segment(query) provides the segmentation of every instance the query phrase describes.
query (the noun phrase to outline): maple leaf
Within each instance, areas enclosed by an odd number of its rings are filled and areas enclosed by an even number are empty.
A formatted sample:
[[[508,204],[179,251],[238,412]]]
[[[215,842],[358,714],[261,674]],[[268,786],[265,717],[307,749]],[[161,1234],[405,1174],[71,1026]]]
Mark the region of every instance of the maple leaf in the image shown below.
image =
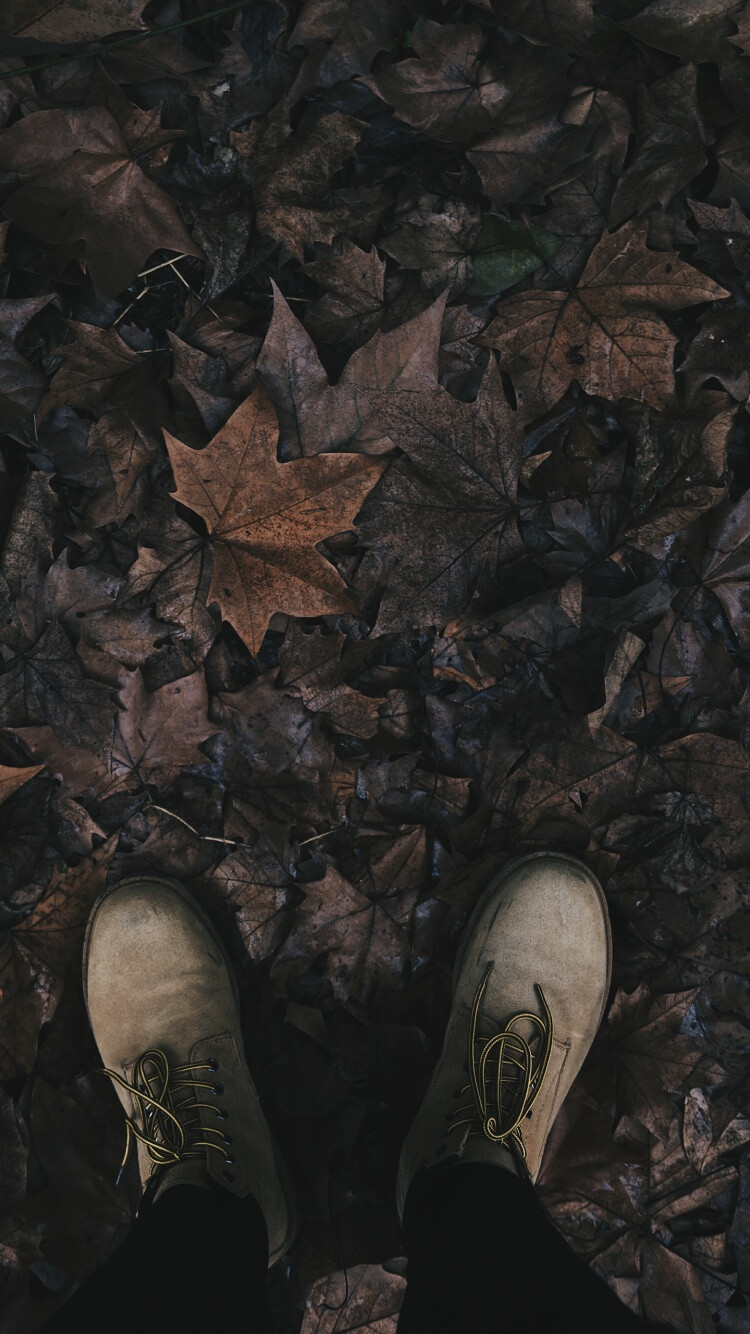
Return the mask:
[[[316,338],[342,347],[357,346],[368,339],[379,327],[384,308],[385,263],[373,245],[367,252],[356,246],[345,236],[333,245],[331,254],[309,262],[303,267],[306,273],[325,288],[325,294],[317,300],[308,303],[305,313],[307,327]],[[276,307],[276,294],[274,294],[274,314]]]
[[[654,418],[647,407],[642,416],[636,442],[636,480],[629,514],[623,531],[627,541],[636,546],[650,546],[665,535],[676,531],[713,506],[727,493],[727,444],[734,417],[731,411],[720,412],[709,421],[684,419],[671,415],[668,419]]]
[[[33,647],[21,651],[0,679],[0,701],[5,711],[6,725],[33,723],[50,724],[62,742],[73,745],[85,744],[95,751],[106,745],[111,735],[115,709],[110,689],[101,682],[85,678],[80,657],[59,624],[51,623]]]
[[[564,284],[575,285],[593,248],[605,230],[614,190],[619,179],[633,126],[628,108],[621,98],[599,88],[588,91],[592,101],[589,116],[594,128],[588,144],[587,157],[575,166],[571,175],[548,193],[549,209],[544,216],[544,229],[559,239],[558,247],[546,273],[537,280],[537,285],[554,288]]]
[[[360,76],[358,80],[395,108],[398,117],[412,127],[445,142],[464,142],[473,135],[491,127],[494,106],[505,91],[500,75],[479,59],[486,37],[479,24],[441,24],[420,15],[412,28],[411,47],[416,56],[386,66],[376,73]]]
[[[284,1327],[395,1329],[402,1280],[363,1263],[399,1250],[380,1184],[392,1170],[403,1106],[417,1102],[443,1035],[446,961],[482,888],[516,850],[560,847],[584,858],[608,890],[620,994],[551,1133],[540,1182],[556,1225],[631,1310],[700,1334],[741,1325],[748,1270],[747,1066],[749,728],[746,416],[750,222],[749,3],[708,0],[484,0],[448,13],[398,0],[314,0],[253,6],[183,35],[145,29],[139,1],[7,0],[17,46],[104,43],[107,58],[0,57],[0,137],[20,160],[3,166],[8,207],[30,195],[27,225],[0,221],[0,704],[4,729],[0,816],[0,962],[15,1033],[0,1032],[0,1062],[21,1102],[0,1098],[6,1154],[0,1153],[2,1325],[39,1324],[61,1297],[28,1298],[28,1266],[46,1286],[83,1274],[136,1209],[137,1173],[119,1202],[102,1182],[117,1172],[97,1143],[118,1108],[105,1081],[78,1076],[91,1046],[77,987],[62,986],[52,935],[76,904],[51,906],[48,955],[22,938],[56,866],[75,864],[122,824],[117,876],[178,866],[201,889],[253,963],[256,1000],[284,1002],[256,1054],[294,1131],[319,1216],[277,1290]],[[256,511],[275,584],[253,574],[255,658],[210,597],[221,559],[235,562],[218,587],[246,600],[234,556],[246,557]],[[297,462],[340,468],[384,454],[371,478],[309,531]],[[259,434],[242,428],[247,455],[221,431],[262,381],[278,413]],[[312,592],[330,610],[312,624],[288,602],[287,559],[337,586]],[[141,259],[147,241],[174,253],[181,214],[207,265]],[[140,275],[129,305],[88,280],[119,271]],[[29,1200],[23,1143],[31,1108]],[[174,442],[175,478],[162,443],[162,427]],[[83,151],[71,153],[73,125],[84,126]],[[111,43],[124,22],[140,41]]]
[[[721,267],[728,259],[735,268],[744,271],[750,261],[750,221],[735,199],[731,199],[727,207],[721,208],[702,202],[693,200],[689,201],[690,210],[699,226],[699,246],[695,255],[713,268]]]
[[[309,80],[316,86],[326,88],[352,77],[364,69],[369,69],[375,54],[389,47],[402,17],[402,0],[383,0],[375,7],[367,0],[304,0],[287,44],[289,50],[301,45],[310,48],[310,55],[301,77]]]
[[[258,962],[270,957],[281,942],[289,913],[291,876],[272,850],[262,846],[239,848],[224,859],[212,873],[211,883],[234,908],[236,924],[250,958]]]
[[[396,1334],[398,1316],[405,1288],[405,1279],[374,1264],[357,1264],[349,1267],[344,1272],[331,1274],[315,1282],[306,1299],[301,1334],[342,1334],[346,1331],[361,1331],[365,1334]]]
[[[214,570],[209,594],[252,651],[257,654],[270,617],[279,610],[300,617],[354,609],[343,579],[315,548],[317,543],[350,525],[384,466],[383,462],[360,455],[323,455],[279,465],[275,456],[278,431],[275,411],[260,385],[202,451],[193,450],[164,433],[177,485],[174,497],[203,517],[214,542]]]
[[[554,405],[574,378],[588,394],[615,400],[626,398],[645,400],[657,407],[673,401],[673,353],[677,340],[657,313],[728,297],[729,292],[672,254],[647,250],[644,223],[633,223],[603,237],[596,246],[574,291],[528,291],[505,300],[481,341],[499,350],[502,364],[514,377],[530,411],[545,411]]]
[[[717,202],[723,203],[726,199],[734,197],[745,211],[750,210],[750,150],[748,146],[748,131],[750,127],[750,116],[746,113],[720,131],[715,148],[718,170],[714,192]]]
[[[327,200],[326,195],[331,179],[353,153],[367,123],[335,111],[318,119],[308,133],[289,137],[283,122],[258,123],[247,130],[232,134],[232,145],[251,165],[251,181],[256,202],[256,223],[258,230],[284,243],[292,255],[303,262],[305,242],[319,241],[330,242],[336,236],[347,231],[351,214],[340,193]]]
[[[471,251],[481,225],[477,213],[459,200],[453,201],[428,192],[420,195],[413,207],[395,216],[396,228],[382,239],[381,247],[405,267],[420,270],[422,286],[433,292],[447,290],[449,298],[465,290],[471,275]]]
[[[15,346],[15,341],[37,314],[48,305],[53,298],[51,294],[20,300],[0,299],[0,429],[10,432],[21,426],[38,407],[45,387],[45,378],[38,368],[31,365],[20,353]]]
[[[68,967],[80,953],[86,924],[91,906],[104,885],[119,837],[117,832],[72,870],[55,871],[44,893],[28,917],[8,934],[0,950],[0,1077],[10,1078],[29,1069],[33,1063],[40,1026],[50,1019],[58,1003]]]
[[[198,671],[151,692],[146,690],[140,670],[128,675],[119,695],[122,711],[117,715],[115,737],[112,749],[111,767],[114,787],[134,782],[141,784],[167,782],[183,768],[206,762],[197,747],[217,730],[207,718],[207,693],[204,673]]]
[[[727,502],[716,508],[711,517],[706,543],[707,549],[702,574],[703,579],[722,603],[731,625],[744,651],[750,647],[750,609],[748,605],[750,581],[750,491],[746,491],[734,505]]]
[[[680,57],[683,61],[697,64],[709,60],[721,63],[723,55],[732,54],[728,47],[729,28],[726,23],[727,5],[714,3],[714,0],[652,0],[632,17],[620,22],[620,26],[639,40],[658,49]]]
[[[378,727],[378,706],[384,701],[363,694],[345,684],[343,678],[347,667],[341,655],[346,638],[343,634],[323,635],[315,631],[311,634],[305,634],[301,627],[292,621],[280,654],[281,671],[278,684],[289,687],[300,694],[309,712],[325,714],[337,729],[347,734],[367,739],[373,736]]]
[[[153,601],[159,617],[180,627],[196,660],[202,661],[218,633],[218,625],[206,606],[211,576],[211,554],[206,541],[198,536],[174,511],[172,505],[163,515],[158,533],[146,533],[147,540],[139,545],[137,558],[130,567],[125,585],[119,599],[124,605],[134,599]]]
[[[21,786],[41,771],[44,766],[39,765],[16,768],[0,764],[0,803],[5,801]]]
[[[597,128],[597,104],[588,89],[582,103],[575,88],[571,90],[566,71],[568,57],[559,51],[540,53],[537,47],[521,47],[520,59],[514,55],[509,89],[493,118],[493,131],[473,142],[466,155],[481,177],[485,192],[499,209],[506,208],[509,201],[517,203],[542,204],[549,189],[585,161],[589,144]]]
[[[135,415],[146,420],[153,419],[153,390],[143,359],[130,349],[115,329],[106,330],[92,325],[69,320],[69,326],[75,340],[58,348],[62,363],[53,378],[40,410],[42,416],[58,407],[70,406],[96,412],[118,408],[129,417]]]
[[[672,1118],[672,1111],[667,1094],[686,1088],[700,1055],[700,1048],[693,1038],[681,1032],[680,1027],[697,995],[697,989],[670,995],[652,997],[644,983],[630,995],[622,991],[618,992],[608,1013],[607,1032],[609,1048],[617,1064],[617,1106],[634,1116],[660,1140],[667,1135]]]
[[[699,1273],[685,1258],[650,1239],[644,1242],[641,1253],[643,1279],[644,1313],[647,1318],[673,1327],[677,1320],[696,1334],[713,1334],[716,1327],[707,1307]]]
[[[507,215],[490,212],[483,215],[481,226],[472,250],[472,278],[467,291],[469,296],[484,297],[498,295],[540,267],[545,261],[553,256],[558,247],[557,238],[542,228],[514,222]]]
[[[465,404],[443,392],[415,391],[381,407],[382,426],[406,449],[407,458],[392,463],[364,511],[358,527],[366,543],[385,552],[391,565],[376,628],[380,632],[407,625],[444,625],[448,619],[466,608],[482,576],[491,581],[500,566],[520,552],[516,515],[516,487],[521,464],[522,439],[519,421],[506,402],[496,365],[490,361],[476,404]]]
[[[700,392],[708,381],[717,380],[737,402],[744,402],[750,393],[750,370],[743,352],[750,328],[747,311],[720,305],[717,309],[709,308],[698,321],[698,330],[679,369],[679,375],[684,380],[688,401],[692,404],[699,400]],[[737,257],[741,264],[741,251]]]
[[[376,331],[366,344],[351,355],[335,386],[331,386],[311,338],[272,280],[275,310],[256,364],[278,411],[283,447],[308,456],[345,447],[373,453],[389,449],[394,443],[383,430],[380,406],[420,387],[438,388],[438,350],[447,294],[442,294],[422,313],[387,332]]]
[[[57,44],[88,42],[119,32],[144,28],[141,18],[145,0],[105,0],[93,10],[78,0],[60,0],[51,8],[46,0],[7,0],[2,16],[2,26],[10,36]]]
[[[85,662],[89,646],[131,669],[144,663],[155,650],[157,640],[168,632],[169,627],[154,620],[147,609],[121,609],[115,605],[123,581],[85,564],[72,569],[64,552],[47,568],[40,588],[38,579],[27,576],[17,604],[18,615],[30,639],[38,639],[50,621],[61,623]]]
[[[374,856],[369,866],[352,883],[330,864],[322,880],[306,884],[302,902],[297,906],[294,926],[274,961],[271,972],[285,976],[306,966],[311,956],[325,955],[326,972],[338,1000],[362,1004],[402,975],[410,950],[409,922],[423,873],[426,844],[424,830],[418,827],[395,839],[383,853]]]
[[[158,459],[158,451],[153,438],[124,412],[115,410],[104,414],[89,432],[88,448],[91,453],[101,452],[106,456],[114,484],[118,508],[122,509],[131,493],[136,480],[143,470]]]
[[[604,29],[604,22],[592,9],[588,0],[503,0],[503,22],[508,27],[514,29],[532,41],[586,55],[591,49],[595,36]]]
[[[610,226],[617,226],[634,214],[642,214],[656,202],[665,207],[681,187],[697,176],[707,163],[705,145],[710,141],[697,99],[697,70],[693,67],[679,69],[639,90],[638,128],[629,165],[617,185],[611,204]]]
[[[80,110],[46,110],[33,113],[0,134],[0,165],[3,170],[18,172],[23,184],[2,203],[5,216],[29,233],[51,244],[84,244],[87,268],[95,285],[106,294],[116,296],[144,266],[153,251],[162,248],[202,257],[188,234],[172,201],[143,174],[133,158],[116,120],[101,106]]]

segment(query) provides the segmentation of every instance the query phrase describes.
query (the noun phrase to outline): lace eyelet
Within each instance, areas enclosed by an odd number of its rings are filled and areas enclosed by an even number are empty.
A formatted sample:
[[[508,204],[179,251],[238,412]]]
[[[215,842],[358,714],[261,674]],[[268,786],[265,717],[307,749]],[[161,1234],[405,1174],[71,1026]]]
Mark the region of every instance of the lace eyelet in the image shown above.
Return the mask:
[[[219,1118],[224,1120],[229,1119],[229,1113],[224,1107],[220,1107],[216,1109],[216,1114]]]
[[[223,1139],[223,1143],[228,1145],[232,1143],[233,1139],[231,1135],[224,1134]]]
[[[216,1072],[219,1067],[219,1063],[217,1059],[212,1057],[207,1060],[206,1065],[211,1071]]]
[[[212,1090],[217,1096],[222,1094],[224,1091],[224,1087],[221,1083],[217,1081],[212,1084]]]
[[[225,1162],[229,1165],[234,1164],[235,1160],[234,1155],[230,1153],[225,1155]]]

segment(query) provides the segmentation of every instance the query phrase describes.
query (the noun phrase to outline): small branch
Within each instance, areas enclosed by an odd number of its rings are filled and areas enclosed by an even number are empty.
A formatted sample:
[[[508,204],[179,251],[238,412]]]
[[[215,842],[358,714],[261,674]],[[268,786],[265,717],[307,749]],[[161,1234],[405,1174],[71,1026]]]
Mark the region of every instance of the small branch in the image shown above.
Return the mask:
[[[237,846],[239,841],[220,837],[201,835],[190,823],[175,813],[154,803],[150,802],[144,809],[152,809],[168,816],[180,823],[198,838],[204,841],[209,841],[227,845]]]
[[[298,846],[302,847],[310,843],[321,840],[329,836],[333,833],[344,827],[343,823],[330,830],[302,841]]]

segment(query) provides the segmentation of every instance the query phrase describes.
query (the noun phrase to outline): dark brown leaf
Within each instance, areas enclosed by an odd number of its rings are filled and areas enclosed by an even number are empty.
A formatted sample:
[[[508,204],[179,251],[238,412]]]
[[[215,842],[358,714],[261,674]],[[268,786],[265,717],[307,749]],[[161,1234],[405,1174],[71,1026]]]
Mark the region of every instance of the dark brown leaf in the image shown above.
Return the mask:
[[[92,107],[81,111],[53,110],[34,112],[0,135],[0,164],[4,170],[17,172],[23,183],[3,204],[4,214],[13,222],[48,243],[72,245],[83,242],[87,267],[96,286],[110,296],[121,292],[144,265],[154,250],[165,247],[182,254],[201,255],[189,236],[172,201],[140,171],[114,118],[104,108]]]
[[[630,225],[603,237],[590,257],[575,292],[550,291],[526,292],[502,303],[500,311],[481,341],[499,349],[502,364],[516,378],[529,410],[541,411],[554,405],[573,379],[587,392],[611,399],[629,398],[647,401],[657,407],[673,401],[674,376],[672,362],[676,339],[658,313],[728,296],[724,289],[676,257],[647,250],[643,226]]]

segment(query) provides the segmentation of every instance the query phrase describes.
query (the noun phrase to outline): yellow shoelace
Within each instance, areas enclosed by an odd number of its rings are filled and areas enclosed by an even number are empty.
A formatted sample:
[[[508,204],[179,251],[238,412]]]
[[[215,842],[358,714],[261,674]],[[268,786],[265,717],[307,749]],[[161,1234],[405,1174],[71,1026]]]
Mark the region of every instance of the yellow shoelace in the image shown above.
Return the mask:
[[[151,1170],[188,1159],[202,1159],[207,1148],[221,1152],[227,1165],[235,1160],[226,1147],[231,1143],[231,1137],[218,1127],[202,1125],[200,1112],[207,1110],[224,1120],[228,1115],[219,1104],[193,1100],[195,1090],[207,1089],[217,1095],[224,1091],[220,1083],[196,1079],[194,1075],[205,1071],[214,1072],[219,1068],[215,1060],[171,1066],[165,1052],[155,1049],[146,1052],[138,1058],[133,1068],[133,1083],[128,1082],[118,1072],[104,1068],[99,1071],[133,1096],[136,1102],[141,1124],[126,1116],[126,1138],[125,1149],[116,1184],[120,1181],[134,1140],[146,1145],[153,1164]],[[180,1090],[190,1090],[189,1096],[178,1102],[173,1095]]]
[[[459,1095],[471,1091],[474,1100],[473,1105],[457,1108],[454,1115],[469,1114],[451,1122],[447,1134],[467,1123],[472,1126],[470,1133],[483,1133],[489,1140],[509,1146],[511,1141],[523,1161],[527,1157],[520,1128],[539,1094],[551,1054],[553,1037],[553,1020],[541,987],[535,986],[544,1017],[531,1012],[519,1012],[511,1016],[504,1030],[487,1039],[477,1037],[480,1005],[493,964],[489,963],[474,997],[469,1034],[468,1065],[471,1082],[458,1091]],[[521,1022],[530,1023],[538,1030],[535,1036],[541,1039],[541,1051],[535,1054],[530,1047],[535,1038],[528,1040],[514,1029]],[[480,1125],[475,1126],[478,1113]],[[477,1059],[477,1044],[481,1049]],[[507,1085],[510,1096],[506,1099]]]

